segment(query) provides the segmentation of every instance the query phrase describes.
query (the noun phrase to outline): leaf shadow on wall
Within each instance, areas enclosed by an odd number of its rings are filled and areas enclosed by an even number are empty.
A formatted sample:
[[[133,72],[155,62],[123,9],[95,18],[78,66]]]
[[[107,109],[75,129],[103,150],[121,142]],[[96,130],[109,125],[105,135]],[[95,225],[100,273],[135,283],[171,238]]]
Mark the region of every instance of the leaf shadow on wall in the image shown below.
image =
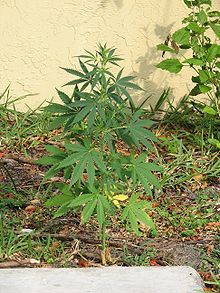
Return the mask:
[[[116,7],[120,9],[121,8],[123,7],[123,0],[112,0],[116,6]],[[109,3],[109,0],[101,0],[100,7],[102,8],[106,8]]]
[[[157,50],[156,45],[151,43],[148,27],[142,28],[146,41],[146,53],[142,56],[141,56],[136,59],[136,63],[138,64],[138,70],[131,72],[131,75],[137,76],[136,80],[139,85],[146,91],[144,92],[140,92],[136,100],[137,105],[142,104],[147,97],[151,95],[151,96],[144,106],[146,107],[150,104],[153,108],[164,90],[169,88],[169,84],[166,80],[168,76],[170,77],[169,73],[165,72],[160,72],[162,77],[160,80],[155,76],[159,74],[160,69],[156,68],[156,64],[163,60],[162,56],[162,52]],[[154,35],[156,34],[159,40],[158,44],[159,43],[164,43],[174,24],[172,23],[167,26],[161,26],[156,24],[154,30]],[[174,97],[172,94],[172,88],[168,98],[173,101]],[[160,108],[163,110],[165,105]]]

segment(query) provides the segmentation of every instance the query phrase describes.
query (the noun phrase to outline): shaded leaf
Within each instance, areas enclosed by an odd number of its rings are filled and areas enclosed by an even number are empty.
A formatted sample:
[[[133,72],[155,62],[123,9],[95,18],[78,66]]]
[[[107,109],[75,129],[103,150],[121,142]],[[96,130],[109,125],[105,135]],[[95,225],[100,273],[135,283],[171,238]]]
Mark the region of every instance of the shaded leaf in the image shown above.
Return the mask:
[[[181,70],[183,66],[178,59],[172,58],[171,59],[167,59],[163,61],[156,65],[156,67],[162,69],[162,70],[166,70],[172,73],[179,73]]]

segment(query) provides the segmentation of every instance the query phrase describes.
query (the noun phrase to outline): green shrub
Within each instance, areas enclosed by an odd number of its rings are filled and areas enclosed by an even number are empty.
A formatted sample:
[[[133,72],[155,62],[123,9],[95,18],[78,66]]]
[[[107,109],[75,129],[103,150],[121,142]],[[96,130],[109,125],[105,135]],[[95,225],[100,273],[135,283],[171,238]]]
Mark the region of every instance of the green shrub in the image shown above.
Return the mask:
[[[168,52],[175,56],[173,56],[159,63],[157,67],[172,73],[179,73],[183,67],[190,67],[194,72],[192,78],[192,82],[195,84],[189,94],[190,98],[200,95],[205,95],[208,99],[208,103],[193,101],[192,104],[194,109],[199,111],[204,117],[204,121],[210,120],[209,121],[219,126],[220,119],[220,47],[219,43],[220,37],[220,11],[211,11],[212,4],[211,0],[184,0],[184,2],[191,11],[187,17],[182,20],[183,26],[171,35],[168,36],[164,44],[158,44],[157,49],[163,51],[163,55]],[[208,142],[218,148],[220,148],[220,142],[218,137],[213,137],[214,133],[209,139]],[[185,57],[185,51],[189,52],[188,57]]]

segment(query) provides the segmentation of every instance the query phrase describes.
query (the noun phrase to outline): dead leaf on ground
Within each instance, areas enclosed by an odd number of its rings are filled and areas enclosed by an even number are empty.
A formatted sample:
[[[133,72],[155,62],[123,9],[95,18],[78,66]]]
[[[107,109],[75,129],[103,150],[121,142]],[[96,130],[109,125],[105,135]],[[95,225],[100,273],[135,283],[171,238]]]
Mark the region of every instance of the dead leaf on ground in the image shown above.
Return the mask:
[[[208,245],[207,251],[207,255],[210,256],[212,254],[214,247],[214,245]]]
[[[149,263],[151,267],[152,266],[160,266],[160,265],[157,261],[156,259],[151,259]]]
[[[78,266],[81,267],[90,267],[90,263],[86,260],[82,259],[78,261]]]
[[[31,214],[31,213],[35,212],[36,208],[36,206],[34,205],[28,205],[25,209],[26,212]]]

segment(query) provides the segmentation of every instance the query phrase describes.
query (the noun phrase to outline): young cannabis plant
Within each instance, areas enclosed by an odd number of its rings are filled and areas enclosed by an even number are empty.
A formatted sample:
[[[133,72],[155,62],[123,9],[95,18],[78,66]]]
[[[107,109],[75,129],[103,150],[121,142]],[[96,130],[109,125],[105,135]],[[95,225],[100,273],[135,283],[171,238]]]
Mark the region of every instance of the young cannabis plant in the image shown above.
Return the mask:
[[[56,117],[52,123],[51,127],[57,127],[64,124],[64,131],[68,136],[62,149],[49,145],[44,146],[51,155],[40,158],[37,163],[51,166],[44,178],[48,179],[62,170],[67,184],[59,184],[60,194],[52,198],[47,202],[47,206],[59,206],[54,216],[60,216],[70,211],[75,212],[81,211],[81,224],[86,223],[92,215],[97,218],[100,230],[100,236],[102,240],[103,262],[105,262],[106,240],[106,227],[110,222],[110,216],[121,214],[121,221],[128,221],[136,234],[140,235],[139,226],[140,221],[155,231],[155,225],[146,211],[150,208],[150,203],[140,199],[140,195],[136,190],[142,186],[148,194],[152,195],[152,188],[160,188],[160,184],[153,173],[161,170],[155,163],[148,162],[148,150],[155,150],[150,141],[156,142],[158,141],[154,134],[148,129],[153,123],[152,121],[141,119],[142,113],[140,109],[136,111],[128,89],[141,90],[139,86],[132,82],[135,77],[129,76],[122,77],[123,69],[119,70],[118,74],[114,75],[111,70],[112,65],[119,67],[118,63],[121,59],[115,54],[115,49],[100,45],[95,53],[87,52],[79,57],[80,70],[62,68],[74,78],[64,86],[73,86],[73,93],[70,97],[64,92],[57,90],[63,104],[51,103],[44,109],[49,112],[55,113]],[[128,150],[125,154],[117,146],[119,141],[123,141]],[[143,145],[145,149],[140,155],[135,152]]]

